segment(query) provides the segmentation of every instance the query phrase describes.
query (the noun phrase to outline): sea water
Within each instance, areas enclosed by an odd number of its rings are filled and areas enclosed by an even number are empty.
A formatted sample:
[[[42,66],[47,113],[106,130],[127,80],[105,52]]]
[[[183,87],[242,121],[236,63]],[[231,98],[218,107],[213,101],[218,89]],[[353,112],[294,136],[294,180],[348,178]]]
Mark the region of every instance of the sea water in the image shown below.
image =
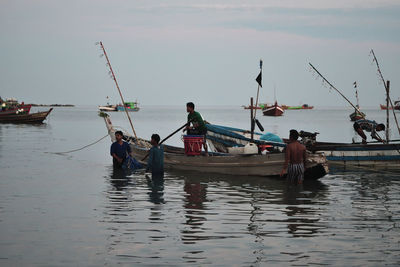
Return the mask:
[[[142,171],[131,174],[113,172],[109,150],[111,142],[107,135],[103,119],[97,115],[97,108],[92,106],[70,108],[55,108],[44,125],[0,124],[0,266],[151,266],[165,265],[174,266],[257,266],[320,265],[350,266],[395,266],[400,264],[400,173],[391,171],[377,171],[367,168],[349,169],[331,168],[331,173],[317,181],[295,185],[276,178],[240,177],[194,172],[166,172],[164,183],[150,183]],[[289,110],[281,117],[265,117],[258,111],[257,117],[267,131],[286,138],[290,129],[319,132],[318,141],[350,142],[355,135],[348,117],[352,109],[318,108],[311,110]],[[161,106],[143,106],[139,112],[130,113],[137,136],[148,139],[155,132],[163,138],[183,125],[187,117],[185,105],[181,107]],[[211,123],[247,129],[250,127],[250,113],[240,107],[200,107],[196,109]],[[133,133],[124,113],[110,113],[114,125]],[[385,112],[377,109],[366,109],[368,118],[385,123]],[[183,146],[180,132],[166,142],[172,145]],[[391,128],[392,139],[400,139],[397,130]],[[92,143],[89,147],[69,153],[58,153],[79,149]]]

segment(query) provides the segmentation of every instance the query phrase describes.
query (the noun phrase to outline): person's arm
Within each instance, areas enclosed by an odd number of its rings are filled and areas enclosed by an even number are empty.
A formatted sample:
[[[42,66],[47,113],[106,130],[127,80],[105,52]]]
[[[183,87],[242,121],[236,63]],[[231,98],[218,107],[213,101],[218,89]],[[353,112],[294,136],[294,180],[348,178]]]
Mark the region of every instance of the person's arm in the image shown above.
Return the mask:
[[[307,152],[306,148],[304,146],[303,155],[303,162],[304,168],[306,166]]]
[[[376,140],[382,142],[383,142],[385,141],[381,139],[377,134],[375,129],[372,129],[371,132],[371,137]]]
[[[154,150],[152,149],[150,149],[148,158],[146,171],[152,170],[153,157],[155,156],[153,154]]]
[[[281,178],[287,171],[287,169],[290,157],[290,152],[289,145],[286,146],[285,156],[285,160],[283,168],[280,174]]]

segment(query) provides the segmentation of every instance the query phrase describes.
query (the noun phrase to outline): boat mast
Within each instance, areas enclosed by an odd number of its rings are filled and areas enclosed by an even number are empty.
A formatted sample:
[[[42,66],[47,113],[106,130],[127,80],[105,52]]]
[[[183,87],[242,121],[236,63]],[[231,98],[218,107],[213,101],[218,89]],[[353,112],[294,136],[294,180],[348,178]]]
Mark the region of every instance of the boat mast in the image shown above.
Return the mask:
[[[395,110],[389,94],[389,90],[388,85],[390,85],[386,83],[382,73],[380,69],[380,67],[374,52],[372,48],[371,50],[371,54],[372,54],[375,62],[377,66],[377,70],[380,77],[382,81],[385,88],[385,90],[387,94],[387,98],[389,101],[390,102],[394,117],[399,134],[400,134],[400,129],[395,112]],[[389,109],[389,107],[387,104],[387,109]]]
[[[109,67],[112,77],[115,82],[117,88],[125,111],[129,121],[135,137],[137,140],[137,136],[135,131],[130,117],[126,107],[125,104],[125,102],[118,84],[116,77],[114,73],[108,57],[102,42],[99,42],[100,45],[104,55],[107,61],[107,66]]]
[[[389,144],[389,94],[390,86],[390,82],[388,79],[386,86],[386,107],[387,105],[386,114],[387,118],[386,123],[386,139]]]
[[[260,60],[260,73],[258,77],[256,78],[260,77],[260,82],[258,84],[257,94],[256,101],[255,109],[254,113],[254,117],[253,119],[257,118],[256,117],[256,113],[258,105],[259,92],[262,76],[262,68],[263,62],[261,58]]]
[[[358,92],[357,85],[356,81],[353,83],[355,90],[356,88],[355,93],[357,104],[356,105],[359,109],[359,103]]]

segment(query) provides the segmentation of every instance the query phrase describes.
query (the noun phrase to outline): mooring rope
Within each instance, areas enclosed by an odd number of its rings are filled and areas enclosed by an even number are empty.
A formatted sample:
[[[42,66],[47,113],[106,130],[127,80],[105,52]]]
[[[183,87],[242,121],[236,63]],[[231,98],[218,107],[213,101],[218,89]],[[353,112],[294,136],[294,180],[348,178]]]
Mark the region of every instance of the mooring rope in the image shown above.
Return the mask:
[[[82,150],[97,143],[101,141],[107,137],[109,137],[109,134],[107,134],[96,141],[84,146],[80,148],[68,151],[62,152],[46,152],[44,153],[60,154],[65,154],[78,151]]]

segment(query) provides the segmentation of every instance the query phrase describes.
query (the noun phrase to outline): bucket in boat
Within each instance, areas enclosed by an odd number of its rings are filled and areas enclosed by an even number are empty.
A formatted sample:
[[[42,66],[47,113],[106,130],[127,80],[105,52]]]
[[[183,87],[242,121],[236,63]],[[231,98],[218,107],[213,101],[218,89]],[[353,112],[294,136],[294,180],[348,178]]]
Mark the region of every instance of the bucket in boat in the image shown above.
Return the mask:
[[[185,152],[186,155],[200,155],[204,140],[204,136],[202,135],[184,135],[183,137]]]

